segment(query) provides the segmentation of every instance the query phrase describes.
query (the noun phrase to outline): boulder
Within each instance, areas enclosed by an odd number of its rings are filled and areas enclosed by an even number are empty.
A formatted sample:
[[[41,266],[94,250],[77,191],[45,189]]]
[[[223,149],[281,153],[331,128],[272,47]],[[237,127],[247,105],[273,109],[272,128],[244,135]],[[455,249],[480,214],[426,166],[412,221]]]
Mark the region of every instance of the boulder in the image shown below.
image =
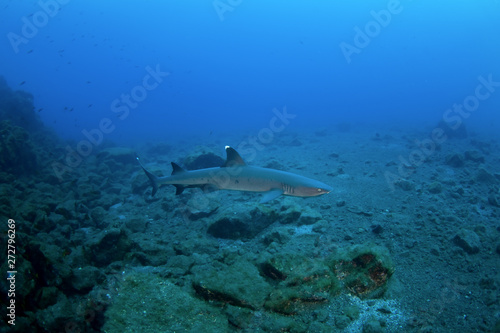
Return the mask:
[[[457,153],[451,153],[453,154],[448,154],[445,159],[445,162],[446,164],[456,168],[461,167],[464,165],[465,158],[463,154]]]
[[[465,151],[465,160],[467,160],[478,163],[483,163],[485,162],[485,158],[484,157],[479,151],[475,150]]]
[[[93,287],[103,282],[106,276],[97,268],[93,266],[86,266],[84,267],[79,267],[72,270],[72,277],[70,280],[71,286],[76,290],[82,293],[86,293],[90,291]]]
[[[385,292],[387,288],[387,284],[394,271],[394,267],[388,251],[386,248],[369,244],[353,245],[334,254],[329,258],[329,265],[331,269],[342,283],[342,285],[348,292],[361,298],[377,298],[382,296]]]
[[[454,244],[458,246],[462,249],[469,254],[474,254],[478,253],[481,245],[479,236],[475,232],[471,230],[466,229],[462,229],[454,236],[453,240]]]
[[[330,295],[335,295],[340,291],[338,282],[335,275],[322,260],[313,260],[295,253],[280,253],[262,262],[260,266],[261,273],[276,285],[273,291],[266,301],[265,306],[268,310],[285,315],[293,315],[306,310],[311,310],[328,302]]]
[[[133,149],[123,147],[109,147],[111,148],[106,148],[102,150],[97,154],[97,158],[103,160],[110,160],[118,163],[127,164],[132,163],[136,163],[136,155]]]
[[[193,287],[198,295],[208,301],[226,303],[243,308],[254,309],[258,309],[262,307],[266,299],[273,289],[260,274],[256,266],[244,259],[240,259],[229,266],[225,266],[221,268],[213,268],[199,267],[193,271],[194,274]]]
[[[204,168],[219,167],[223,165],[225,161],[223,158],[217,155],[210,151],[208,151],[204,148],[198,147],[197,151],[187,156],[184,160],[184,166],[189,170],[203,169]]]
[[[217,309],[172,283],[147,270],[143,272],[133,272],[125,276],[118,287],[119,292],[114,300],[109,306],[105,314],[106,319],[102,331],[110,333],[140,332],[147,328],[147,332],[164,332],[167,327],[170,331],[187,332],[199,332],[214,333],[229,331],[227,318]]]

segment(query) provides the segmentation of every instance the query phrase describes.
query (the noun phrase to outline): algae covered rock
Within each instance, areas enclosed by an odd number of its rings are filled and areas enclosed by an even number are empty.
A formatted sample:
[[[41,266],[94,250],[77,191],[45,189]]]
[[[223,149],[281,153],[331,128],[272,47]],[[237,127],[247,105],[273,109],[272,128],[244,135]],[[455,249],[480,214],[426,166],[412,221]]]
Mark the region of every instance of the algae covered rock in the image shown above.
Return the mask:
[[[25,129],[14,125],[9,121],[2,121],[0,124],[0,170],[16,175],[25,175],[36,172],[37,168],[37,158],[34,147],[31,141],[30,136]]]
[[[394,267],[388,251],[385,247],[366,245],[356,245],[339,251],[329,258],[329,263],[330,267],[347,291],[361,298],[377,298],[382,296],[387,288],[387,284],[394,271]]]
[[[84,267],[79,267],[72,270],[72,276],[69,280],[73,288],[78,291],[83,293],[88,292],[95,286],[103,282],[105,278],[104,274],[97,268],[93,266],[86,266]]]
[[[260,268],[263,275],[272,281],[277,284],[264,305],[268,310],[287,315],[292,315],[307,310],[313,309],[329,301],[329,296],[338,293],[339,287],[336,277],[321,260],[314,260],[298,255],[290,253],[283,253],[270,258],[261,264]]]
[[[193,296],[174,284],[150,272],[136,272],[126,275],[118,288],[119,292],[105,313],[106,320],[102,332],[115,333],[142,332],[147,328],[147,332],[196,332],[225,332],[229,329],[226,317],[222,315],[218,309]]]
[[[289,200],[284,200],[281,210],[279,214],[279,219],[280,223],[285,224],[289,224],[308,225],[313,224],[318,221],[322,219],[322,215],[317,211],[313,209],[308,206],[303,207],[293,201]]]
[[[209,226],[207,232],[214,237],[226,239],[242,239],[244,240],[253,238],[278,219],[278,215],[275,211],[268,207],[263,205],[256,206],[252,203],[235,203],[233,206],[220,209],[214,217],[212,222]]]
[[[95,235],[86,242],[92,256],[91,261],[98,267],[101,267],[109,264],[114,261],[118,261],[123,260],[131,247],[131,243],[125,231],[117,228],[110,228],[102,231]]]
[[[184,160],[184,164],[187,170],[192,170],[215,167],[219,167],[223,165],[225,161],[223,158],[206,149],[202,147],[198,147],[197,151],[187,156]]]
[[[34,98],[32,94],[28,92],[20,90],[13,91],[12,89],[8,87],[6,80],[0,75],[0,120],[8,119],[10,121],[16,126],[21,126],[30,132],[39,130],[44,127],[37,112],[35,112],[33,102],[34,102]]]
[[[271,287],[260,274],[256,266],[244,259],[240,259],[230,266],[219,269],[214,268],[206,269],[193,269],[194,273],[193,287],[198,295],[206,300],[227,303],[235,306],[252,309],[256,309],[261,308],[272,289]]]
[[[465,162],[465,158],[463,154],[459,153],[452,153],[448,155],[447,155],[445,159],[445,162],[446,164],[456,168],[461,167],[463,166]]]

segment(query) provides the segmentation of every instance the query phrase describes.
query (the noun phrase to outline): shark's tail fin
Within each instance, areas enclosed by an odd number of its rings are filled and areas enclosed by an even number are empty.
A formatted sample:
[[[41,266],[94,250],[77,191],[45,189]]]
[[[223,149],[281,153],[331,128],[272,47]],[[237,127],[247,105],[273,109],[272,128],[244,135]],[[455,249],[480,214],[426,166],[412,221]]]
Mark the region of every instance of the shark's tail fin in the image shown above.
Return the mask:
[[[152,190],[152,195],[153,197],[156,193],[158,189],[158,177],[153,174],[146,169],[142,164],[138,156],[136,158],[139,163],[141,167],[144,171],[146,175],[149,179],[153,189]]]

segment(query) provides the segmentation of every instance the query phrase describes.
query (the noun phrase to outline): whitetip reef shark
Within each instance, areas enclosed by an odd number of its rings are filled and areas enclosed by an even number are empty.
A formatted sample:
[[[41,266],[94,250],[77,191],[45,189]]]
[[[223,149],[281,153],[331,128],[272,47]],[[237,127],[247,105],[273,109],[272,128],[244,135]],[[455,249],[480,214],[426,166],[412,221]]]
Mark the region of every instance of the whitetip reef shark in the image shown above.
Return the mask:
[[[225,163],[220,167],[195,170],[189,171],[184,169],[172,161],[171,163],[173,170],[171,176],[162,177],[158,177],[147,170],[137,158],[142,168],[148,177],[153,188],[152,193],[153,197],[161,185],[172,185],[176,187],[176,195],[181,194],[185,188],[199,187],[206,191],[221,190],[233,190],[240,191],[261,192],[265,193],[259,203],[264,203],[274,199],[282,195],[301,197],[312,197],[322,195],[331,192],[333,188],[319,181],[295,174],[274,169],[250,166],[246,164],[236,150],[227,145],[225,148],[227,156]]]

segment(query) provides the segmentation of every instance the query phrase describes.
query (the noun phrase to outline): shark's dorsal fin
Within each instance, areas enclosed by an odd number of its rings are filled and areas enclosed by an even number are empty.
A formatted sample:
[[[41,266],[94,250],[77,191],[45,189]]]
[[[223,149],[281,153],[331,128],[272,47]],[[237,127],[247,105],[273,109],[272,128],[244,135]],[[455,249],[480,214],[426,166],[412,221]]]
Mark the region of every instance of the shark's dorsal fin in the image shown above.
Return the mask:
[[[223,166],[224,167],[245,166],[246,164],[236,150],[229,146],[225,146],[227,157],[227,158]]]
[[[171,162],[172,167],[173,169],[171,175],[174,175],[187,172],[188,171],[184,169],[175,163],[173,162]]]

